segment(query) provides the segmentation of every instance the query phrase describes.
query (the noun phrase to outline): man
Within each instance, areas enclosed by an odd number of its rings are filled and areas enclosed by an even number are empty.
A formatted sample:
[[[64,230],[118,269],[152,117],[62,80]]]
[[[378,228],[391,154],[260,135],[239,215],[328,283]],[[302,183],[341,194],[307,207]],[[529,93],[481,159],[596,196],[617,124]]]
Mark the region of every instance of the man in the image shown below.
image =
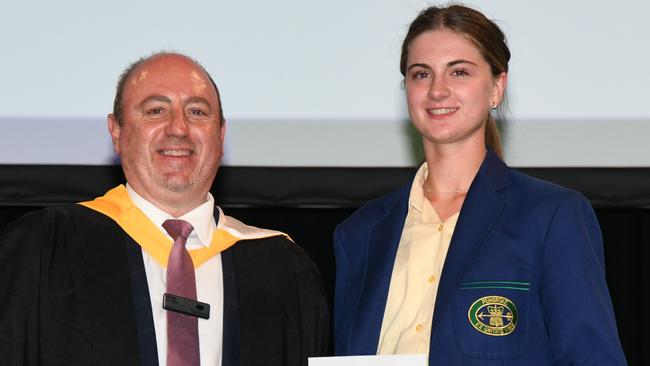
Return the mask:
[[[125,70],[118,84],[113,113],[108,116],[108,126],[116,153],[120,155],[127,185],[116,187],[95,200],[68,207],[50,208],[26,216],[8,227],[0,242],[0,365],[306,365],[308,356],[324,355],[328,338],[328,313],[319,273],[303,251],[282,233],[247,226],[216,209],[209,191],[220,163],[226,129],[218,89],[206,71],[194,61],[180,54],[160,53],[138,61]]]

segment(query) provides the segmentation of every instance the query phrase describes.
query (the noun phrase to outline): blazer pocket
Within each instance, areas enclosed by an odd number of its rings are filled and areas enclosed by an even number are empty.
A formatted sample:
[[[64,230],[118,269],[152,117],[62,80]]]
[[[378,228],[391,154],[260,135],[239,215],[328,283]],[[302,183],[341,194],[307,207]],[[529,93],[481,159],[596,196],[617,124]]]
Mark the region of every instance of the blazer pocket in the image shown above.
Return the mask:
[[[457,344],[460,350],[465,354],[472,357],[484,359],[503,359],[519,357],[522,353],[527,339],[527,327],[528,303],[530,283],[513,281],[494,281],[474,281],[462,282],[456,293],[453,306],[454,313],[453,317]]]

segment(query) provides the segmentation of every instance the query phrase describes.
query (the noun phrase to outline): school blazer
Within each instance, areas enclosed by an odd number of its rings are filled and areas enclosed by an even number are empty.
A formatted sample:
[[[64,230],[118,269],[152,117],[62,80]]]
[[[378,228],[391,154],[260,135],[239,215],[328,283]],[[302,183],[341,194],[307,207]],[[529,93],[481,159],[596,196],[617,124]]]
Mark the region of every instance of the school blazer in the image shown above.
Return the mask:
[[[507,167],[492,151],[488,151],[464,201],[442,272],[434,310],[430,340],[429,365],[624,365],[625,360],[618,338],[614,313],[605,279],[602,237],[593,209],[584,197],[578,193],[528,176]],[[339,355],[367,355],[376,354],[394,261],[408,209],[410,183],[397,191],[368,203],[339,225],[335,230],[334,249],[336,259],[335,316],[335,352]]]

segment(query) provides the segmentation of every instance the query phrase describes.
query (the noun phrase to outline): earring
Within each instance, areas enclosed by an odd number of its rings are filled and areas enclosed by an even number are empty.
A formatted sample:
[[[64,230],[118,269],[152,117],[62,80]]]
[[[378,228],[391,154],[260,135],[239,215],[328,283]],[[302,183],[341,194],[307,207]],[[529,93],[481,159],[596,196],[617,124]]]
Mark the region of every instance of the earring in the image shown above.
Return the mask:
[[[498,108],[498,104],[496,102],[492,102],[492,105],[491,103],[490,109],[494,110]]]

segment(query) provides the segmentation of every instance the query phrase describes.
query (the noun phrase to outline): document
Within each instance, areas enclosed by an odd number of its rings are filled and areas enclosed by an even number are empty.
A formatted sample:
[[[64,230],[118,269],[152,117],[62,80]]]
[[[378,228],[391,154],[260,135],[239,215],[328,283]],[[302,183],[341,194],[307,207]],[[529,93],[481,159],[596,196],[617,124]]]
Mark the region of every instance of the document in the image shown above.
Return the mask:
[[[428,359],[426,354],[418,354],[414,355],[389,355],[367,356],[354,356],[332,357],[326,357],[308,358],[308,366],[427,366]]]

